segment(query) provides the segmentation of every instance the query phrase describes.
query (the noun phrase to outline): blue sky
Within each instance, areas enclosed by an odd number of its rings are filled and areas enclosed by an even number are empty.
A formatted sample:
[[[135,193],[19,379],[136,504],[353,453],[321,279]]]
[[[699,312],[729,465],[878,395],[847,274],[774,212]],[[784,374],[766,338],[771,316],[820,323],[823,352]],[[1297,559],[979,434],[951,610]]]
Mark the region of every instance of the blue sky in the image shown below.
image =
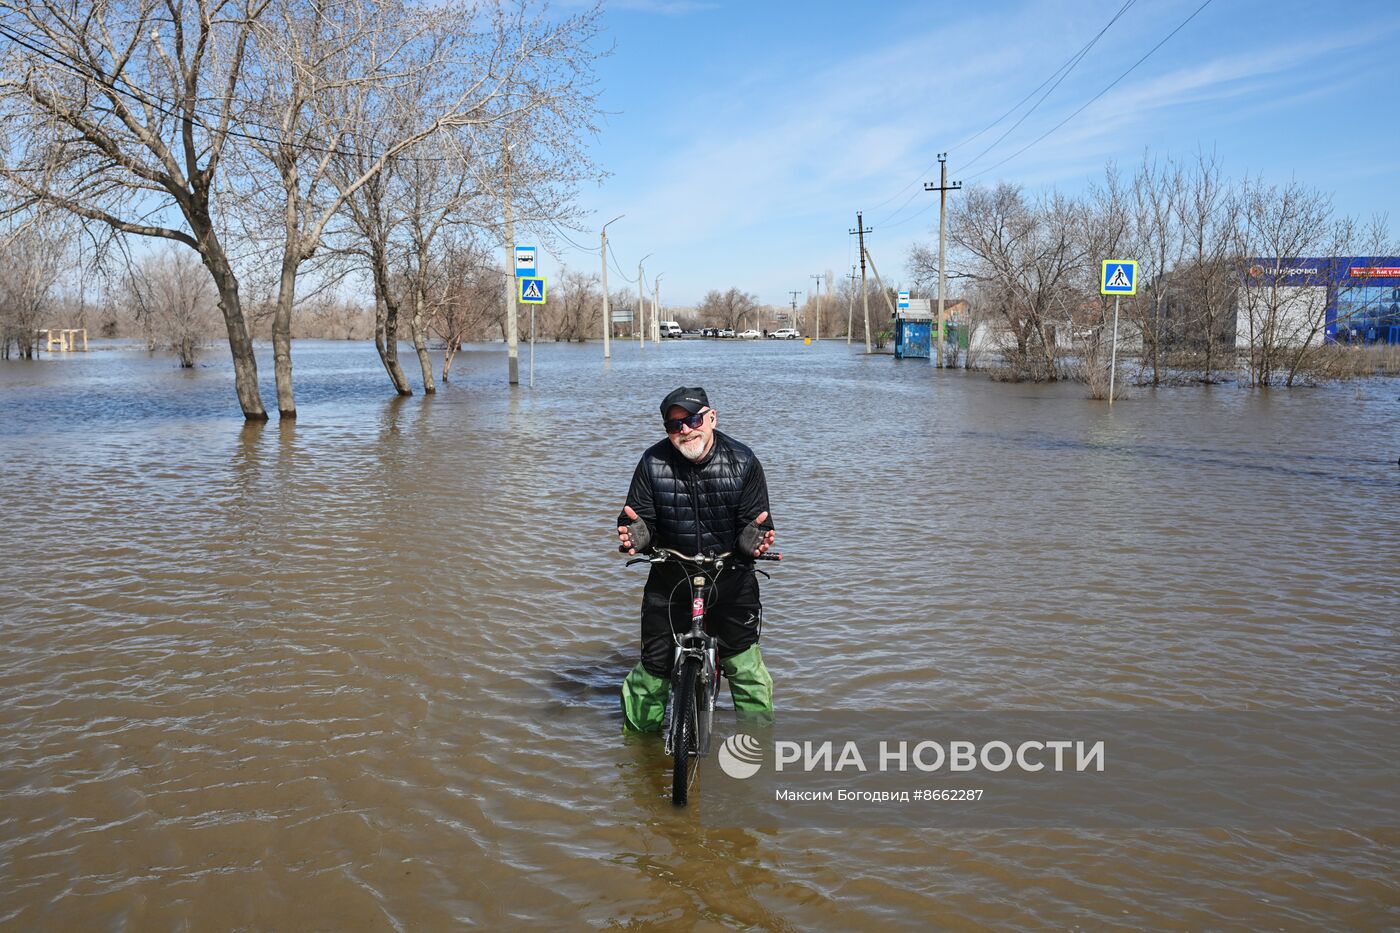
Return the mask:
[[[967,3],[739,3],[692,0],[611,0],[604,15],[606,37],[615,50],[598,68],[605,119],[592,151],[609,178],[584,190],[581,203],[593,212],[593,228],[571,238],[596,248],[598,225],[621,212],[628,216],[609,227],[610,246],[629,277],[647,252],[647,278],[662,272],[662,303],[691,306],[709,289],[739,286],[766,303],[787,303],[789,289],[811,290],[813,273],[849,271],[856,211],[864,209],[871,251],[888,283],[903,278],[908,247],[936,233],[936,195],[921,192],[922,182],[937,180],[936,153],[948,150],[950,179],[1077,191],[1100,175],[1110,158],[1129,171],[1144,155],[1191,157],[1201,148],[1216,151],[1228,175],[1300,180],[1333,193],[1338,211],[1363,216],[1388,212],[1393,230],[1400,226],[1400,4],[1390,0],[1321,4],[1274,0],[1214,0],[1151,57],[1077,117],[1018,157],[995,166],[1090,100],[1199,7],[1202,0],[1136,0],[1035,112],[979,161],[975,157],[1025,110],[960,146],[1042,83],[1109,21],[1126,0],[1032,0]],[[597,268],[597,255],[568,247],[541,259],[541,273]],[[628,286],[612,271],[610,287]]]

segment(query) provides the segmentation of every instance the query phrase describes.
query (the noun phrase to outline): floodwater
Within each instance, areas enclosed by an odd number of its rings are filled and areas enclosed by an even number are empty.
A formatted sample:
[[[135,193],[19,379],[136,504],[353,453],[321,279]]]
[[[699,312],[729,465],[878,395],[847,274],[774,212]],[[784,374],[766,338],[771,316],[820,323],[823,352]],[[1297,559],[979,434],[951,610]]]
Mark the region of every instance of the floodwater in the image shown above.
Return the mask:
[[[634,659],[642,575],[612,552],[612,523],[639,452],[660,437],[657,400],[678,383],[705,385],[727,431],[755,447],[766,467],[783,562],[765,586],[765,649],[780,709],[1396,709],[1400,558],[1400,383],[1387,380],[1269,393],[1223,387],[1140,392],[1109,410],[1074,386],[1018,386],[853,352],[843,343],[675,341],[643,351],[623,341],[605,368],[599,344],[540,346],[535,388],[507,389],[503,346],[470,348],[439,395],[395,400],[369,344],[299,343],[295,352],[300,421],[244,426],[223,352],[191,372],[132,348],[0,367],[0,928],[426,930],[460,928],[892,929],[1053,928],[1393,928],[1400,923],[1396,824],[1323,831],[845,831],[712,827],[725,804],[699,780],[689,810],[674,810],[659,740],[622,737],[615,687]]]

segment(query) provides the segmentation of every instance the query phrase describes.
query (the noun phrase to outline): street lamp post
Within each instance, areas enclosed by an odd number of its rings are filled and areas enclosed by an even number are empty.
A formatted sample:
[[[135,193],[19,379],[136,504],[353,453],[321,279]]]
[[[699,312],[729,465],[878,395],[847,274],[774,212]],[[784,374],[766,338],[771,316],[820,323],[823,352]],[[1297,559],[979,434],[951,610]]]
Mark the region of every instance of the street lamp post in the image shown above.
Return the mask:
[[[654,295],[652,309],[653,341],[659,345],[661,338],[659,327],[659,312],[660,308],[659,295],[659,283],[661,278],[664,273],[659,273],[654,279]]]
[[[624,214],[616,217],[604,224],[601,230],[601,246],[600,255],[601,259],[602,291],[603,341],[605,359],[610,359],[611,351],[610,345],[611,331],[608,285],[608,267],[606,227],[625,216]]]
[[[644,290],[644,276],[643,263],[651,254],[647,254],[639,260],[638,291],[638,307],[637,312],[639,316],[638,326],[639,348],[644,349],[646,324]]]

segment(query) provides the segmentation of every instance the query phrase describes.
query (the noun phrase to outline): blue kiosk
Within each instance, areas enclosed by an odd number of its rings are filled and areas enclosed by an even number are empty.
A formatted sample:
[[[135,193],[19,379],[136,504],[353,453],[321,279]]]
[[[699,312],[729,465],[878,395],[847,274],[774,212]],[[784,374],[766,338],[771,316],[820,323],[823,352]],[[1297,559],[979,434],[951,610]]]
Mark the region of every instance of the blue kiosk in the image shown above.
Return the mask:
[[[933,321],[933,316],[927,299],[908,300],[909,307],[899,309],[895,316],[894,341],[894,354],[897,359],[913,358],[918,359],[929,359],[931,354]]]

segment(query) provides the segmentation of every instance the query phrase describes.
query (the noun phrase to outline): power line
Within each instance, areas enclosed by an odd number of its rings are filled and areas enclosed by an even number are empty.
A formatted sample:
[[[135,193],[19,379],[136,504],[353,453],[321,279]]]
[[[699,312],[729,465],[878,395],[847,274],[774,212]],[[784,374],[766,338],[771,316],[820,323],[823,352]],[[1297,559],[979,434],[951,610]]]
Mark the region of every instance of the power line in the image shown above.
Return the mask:
[[[1135,4],[1137,0],[1127,0],[1124,4],[1102,28],[1099,32],[1052,73],[1039,85],[1009,109],[980,130],[951,147],[947,152],[953,152],[992,129],[1017,110],[1048,84],[1063,72],[1067,76],[1067,68],[1071,70],[1106,32],[1129,8]],[[918,184],[920,178],[933,170],[938,164],[936,160],[891,197],[875,205],[876,210],[894,200],[914,185]],[[917,191],[900,207],[888,216],[894,217],[918,195]]]
[[[1024,122],[1072,72],[1109,28],[1137,1],[1127,0],[1111,20],[1090,41],[1072,61],[1072,62],[1035,103],[995,140],[964,165],[964,169],[972,166],[999,144],[1012,132]]]
[[[602,247],[598,246],[589,247],[579,244],[566,235],[560,225],[552,219],[547,219],[547,221],[560,237],[574,247],[582,251],[589,252],[597,252]]]
[[[608,248],[608,256],[613,265],[613,267],[622,278],[630,284],[635,284],[639,281],[636,277],[629,277],[619,266],[613,249]]]
[[[1050,129],[1006,158],[967,177],[974,178],[989,172],[1014,159],[1059,129],[1102,97],[1174,36],[1214,0],[1205,0],[1191,14],[1132,65],[1106,86],[1097,94]]]

